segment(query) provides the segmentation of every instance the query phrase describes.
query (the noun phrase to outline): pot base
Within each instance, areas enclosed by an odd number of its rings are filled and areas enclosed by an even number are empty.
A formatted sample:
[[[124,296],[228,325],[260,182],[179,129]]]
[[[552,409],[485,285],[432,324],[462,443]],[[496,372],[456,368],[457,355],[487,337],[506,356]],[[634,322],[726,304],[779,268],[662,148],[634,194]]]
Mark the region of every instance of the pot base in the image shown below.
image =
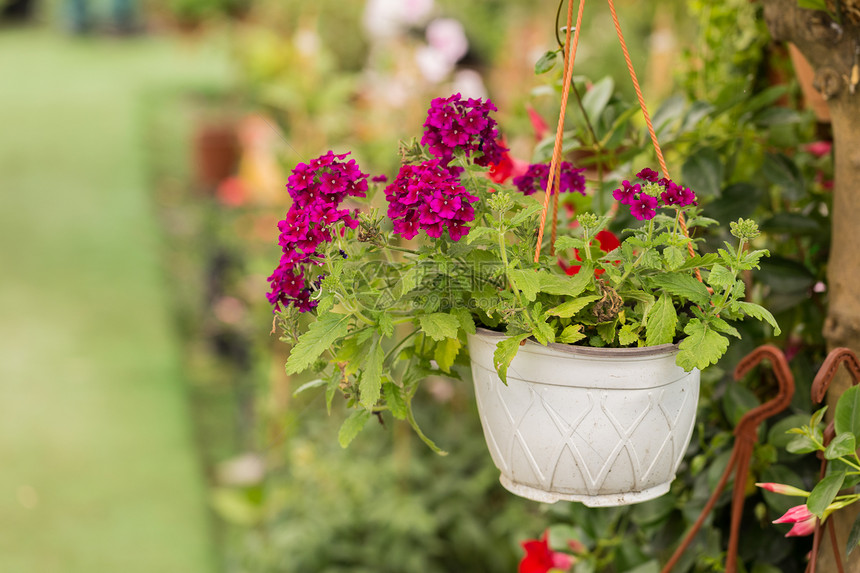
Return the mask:
[[[635,504],[647,501],[662,496],[670,490],[671,482],[664,483],[641,491],[595,495],[568,494],[556,492],[550,492],[514,482],[502,474],[499,480],[503,487],[514,494],[534,501],[551,504],[560,501],[569,501],[580,502],[589,507],[608,507]]]

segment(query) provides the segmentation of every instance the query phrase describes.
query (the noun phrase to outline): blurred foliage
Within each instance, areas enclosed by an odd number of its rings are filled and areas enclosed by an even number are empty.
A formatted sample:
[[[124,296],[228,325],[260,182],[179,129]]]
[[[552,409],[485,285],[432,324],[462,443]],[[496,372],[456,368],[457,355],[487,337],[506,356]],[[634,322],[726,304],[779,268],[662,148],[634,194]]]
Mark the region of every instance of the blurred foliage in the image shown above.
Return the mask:
[[[436,457],[399,425],[365,432],[346,452],[337,448],[336,432],[344,413],[337,407],[328,420],[321,415],[322,398],[290,397],[303,380],[287,380],[281,372],[285,351],[261,327],[270,315],[263,296],[265,278],[278,258],[275,241],[254,230],[273,222],[277,209],[270,204],[227,206],[189,196],[184,208],[211,222],[197,228],[211,240],[199,255],[219,279],[212,300],[233,299],[245,310],[239,323],[194,314],[188,320],[204,322],[217,358],[201,371],[216,374],[236,391],[236,420],[234,453],[255,452],[263,462],[265,474],[245,484],[219,478],[213,505],[230,527],[225,535],[228,570],[245,572],[364,571],[512,571],[521,553],[516,543],[549,527],[555,546],[577,538],[586,548],[574,571],[624,572],[664,562],[705,503],[728,459],[733,429],[741,415],[773,394],[773,377],[763,368],[736,384],[729,375],[735,364],[754,347],[767,341],[762,329],[750,325],[719,365],[704,372],[697,430],[671,494],[647,503],[625,508],[589,509],[576,503],[541,506],[502,491],[479,430],[472,396],[463,383],[439,382],[436,392],[416,398],[417,414],[450,456]],[[742,1],[691,0],[666,4],[619,2],[619,12],[638,71],[651,62],[643,46],[655,21],[674,32],[675,41],[688,42],[681,65],[673,65],[678,87],[654,109],[653,118],[671,172],[699,193],[706,214],[725,224],[699,238],[712,250],[728,237],[728,221],[744,216],[761,220],[764,234],[753,247],[769,249],[773,256],[748,278],[749,295],[773,311],[785,334],[775,342],[789,354],[798,386],[791,410],[763,426],[751,466],[754,480],[809,485],[817,463],[785,454],[786,430],[809,416],[809,384],[826,348],[820,335],[826,301],[825,267],[829,242],[831,155],[805,146],[820,137],[811,114],[803,111],[784,56],[769,44],[758,5]],[[233,38],[247,105],[270,113],[289,141],[279,157],[285,168],[327,149],[354,149],[361,164],[374,172],[390,170],[398,159],[385,154],[404,133],[414,131],[431,96],[448,85],[421,87],[401,109],[384,102],[367,85],[368,38],[359,32],[363,2],[256,2],[247,20],[235,28]],[[614,183],[655,160],[605,8],[587,8],[594,25],[584,28],[566,126],[565,151],[589,172],[593,197],[570,205],[572,210],[609,210]],[[557,2],[448,1],[438,2],[437,13],[462,20],[471,44],[470,64],[487,73],[502,65],[535,11],[546,24],[554,14]],[[769,522],[787,509],[784,498],[750,487],[740,551],[747,571],[801,571],[809,541],[785,539]],[[528,101],[551,124],[560,104],[558,65],[529,97],[513,67],[488,85],[511,103],[499,116],[506,134],[528,131],[523,106]],[[728,534],[730,494],[726,491],[677,571],[721,571]],[[530,63],[555,43],[549,24]],[[666,77],[645,79],[645,88],[660,91]],[[547,139],[534,147],[534,160],[548,156]],[[535,144],[521,137],[511,146],[519,153]],[[619,217],[615,231],[627,225]]]

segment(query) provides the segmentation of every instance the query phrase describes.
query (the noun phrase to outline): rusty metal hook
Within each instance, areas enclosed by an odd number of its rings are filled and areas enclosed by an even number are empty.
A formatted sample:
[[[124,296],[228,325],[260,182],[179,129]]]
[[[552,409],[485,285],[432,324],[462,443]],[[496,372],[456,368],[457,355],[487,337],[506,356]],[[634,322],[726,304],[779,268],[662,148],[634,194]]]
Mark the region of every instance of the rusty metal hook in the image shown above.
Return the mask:
[[[860,385],[860,360],[854,352],[844,347],[839,347],[834,349],[828,354],[813,381],[811,389],[811,397],[814,403],[820,403],[824,401],[827,392],[841,364],[845,365],[853,379],[852,385]],[[807,569],[808,573],[815,573],[822,534],[822,523],[817,519],[813,537],[813,546],[809,565]],[[834,528],[829,521],[823,525],[828,531],[837,568],[840,573],[844,572],[843,566]],[[834,423],[832,420],[826,427],[823,437],[825,447],[835,436],[835,430]],[[828,460],[818,453],[821,460],[820,479],[826,475]]]
[[[794,379],[783,351],[772,345],[764,345],[755,349],[740,362],[734,372],[734,380],[739,380],[755,366],[765,360],[770,362],[778,383],[778,390],[775,397],[744,414],[734,432],[736,439],[728,464],[715,489],[696,521],[663,569],[661,573],[670,573],[701,527],[726,485],[733,469],[735,470],[735,479],[732,498],[730,535],[725,569],[726,573],[736,573],[740,525],[745,497],[746,478],[754,445],[757,440],[759,425],[768,418],[782,411],[790,404],[795,388]]]

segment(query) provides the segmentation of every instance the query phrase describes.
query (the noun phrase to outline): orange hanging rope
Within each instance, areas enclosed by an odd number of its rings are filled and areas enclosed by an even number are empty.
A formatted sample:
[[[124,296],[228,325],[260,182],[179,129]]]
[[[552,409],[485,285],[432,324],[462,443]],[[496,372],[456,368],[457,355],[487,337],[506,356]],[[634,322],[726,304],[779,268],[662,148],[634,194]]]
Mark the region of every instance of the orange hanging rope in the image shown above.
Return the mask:
[[[581,26],[584,4],[585,0],[580,0],[579,8],[577,16],[576,26],[572,29],[573,0],[569,0],[564,53],[564,82],[558,126],[557,127],[555,144],[549,172],[539,227],[536,249],[533,261],[538,262],[544,234],[544,230],[554,183],[556,178],[556,173],[559,168],[562,151],[565,112],[570,90],[571,78]],[[573,31],[573,38],[571,43],[571,35]]]
[[[623,35],[615,8],[614,4],[614,0],[607,0],[614,24],[628,69],[649,133],[658,161],[659,165],[664,177],[671,178],[649,114],[642,93]],[[689,232],[683,215],[678,213],[678,221],[681,229],[685,236],[689,239]],[[691,241],[687,246],[690,256],[694,258],[695,252]],[[695,274],[701,283],[702,279],[699,269],[695,268]]]

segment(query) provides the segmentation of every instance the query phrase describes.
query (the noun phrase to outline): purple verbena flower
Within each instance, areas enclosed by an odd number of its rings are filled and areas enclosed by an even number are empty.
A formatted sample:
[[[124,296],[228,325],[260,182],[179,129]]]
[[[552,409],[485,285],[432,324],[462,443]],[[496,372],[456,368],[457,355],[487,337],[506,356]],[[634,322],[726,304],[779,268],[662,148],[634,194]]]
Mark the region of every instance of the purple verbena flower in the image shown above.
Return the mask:
[[[512,183],[521,192],[527,196],[539,191],[545,192],[548,181],[550,166],[546,164],[531,164],[525,174],[514,178]],[[586,170],[579,168],[575,168],[570,162],[560,162],[559,167],[560,172],[559,187],[560,192],[576,192],[585,195],[585,177],[581,174]]]
[[[464,225],[474,220],[475,214],[471,203],[477,201],[477,197],[470,195],[459,181],[458,177],[443,166],[440,160],[436,159],[417,165],[403,165],[394,181],[385,190],[386,198],[389,202],[388,215],[392,220],[395,233],[407,239],[412,239],[422,228],[430,237],[439,238],[446,228],[452,241],[456,241],[468,233],[469,228]]]
[[[639,220],[651,220],[656,214],[656,210],[658,206],[657,198],[647,194],[641,193],[638,198],[633,200],[630,204],[630,210],[632,215]]]
[[[354,229],[358,226],[357,210],[338,209],[340,203],[348,197],[364,197],[368,188],[367,177],[354,160],[344,161],[348,154],[336,155],[331,151],[305,164],[301,162],[293,171],[288,180],[287,188],[293,202],[284,219],[277,224],[280,232],[279,243],[283,251],[278,266],[268,279],[271,289],[266,298],[277,310],[290,304],[304,313],[316,307],[317,302],[311,299],[312,292],[318,289],[323,275],[318,275],[309,285],[307,271],[310,267],[321,265],[322,254],[318,251],[321,244],[333,242],[334,236],[332,230],[339,221],[346,228]]]
[[[624,180],[621,187],[613,191],[613,197],[622,204],[627,205],[631,205],[635,201],[637,196],[641,191],[641,187],[640,183],[632,184],[627,180]]]
[[[637,178],[649,182],[658,182],[659,174],[655,171],[649,168],[645,168],[636,174]]]
[[[490,100],[470,99],[464,101],[459,93],[446,98],[437,98],[432,101],[424,125],[425,130],[421,140],[421,145],[427,145],[431,154],[440,160],[440,165],[445,166],[453,159],[455,151],[459,149],[468,157],[477,154],[481,155],[474,160],[477,165],[486,166],[500,162],[506,149],[499,143],[496,122],[489,114],[497,109]]]

